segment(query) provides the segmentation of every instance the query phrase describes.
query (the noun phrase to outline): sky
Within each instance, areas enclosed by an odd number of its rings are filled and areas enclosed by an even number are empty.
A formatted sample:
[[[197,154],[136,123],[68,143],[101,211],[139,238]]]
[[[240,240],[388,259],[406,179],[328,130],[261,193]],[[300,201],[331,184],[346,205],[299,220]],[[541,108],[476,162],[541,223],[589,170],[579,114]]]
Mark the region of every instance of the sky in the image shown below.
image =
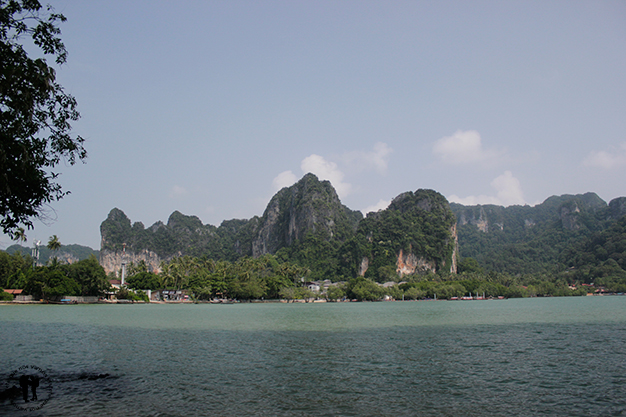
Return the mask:
[[[273,194],[311,172],[332,183],[344,205],[364,213],[382,209],[398,194],[423,188],[434,189],[452,201],[464,204],[535,205],[554,195],[594,192],[606,201],[626,195],[626,7],[625,1],[297,1],[49,0],[53,7],[69,19],[61,25],[62,38],[69,53],[67,63],[57,69],[57,80],[77,99],[82,118],[73,125],[73,132],[85,138],[88,159],[73,166],[61,164],[59,182],[71,194],[47,207],[46,216],[27,232],[27,246],[56,234],[61,242],[100,248],[100,225],[113,207],[123,210],[133,223],[140,221],[147,227],[177,210],[217,226],[225,219],[260,217]],[[0,245],[4,249],[14,242],[2,235]]]

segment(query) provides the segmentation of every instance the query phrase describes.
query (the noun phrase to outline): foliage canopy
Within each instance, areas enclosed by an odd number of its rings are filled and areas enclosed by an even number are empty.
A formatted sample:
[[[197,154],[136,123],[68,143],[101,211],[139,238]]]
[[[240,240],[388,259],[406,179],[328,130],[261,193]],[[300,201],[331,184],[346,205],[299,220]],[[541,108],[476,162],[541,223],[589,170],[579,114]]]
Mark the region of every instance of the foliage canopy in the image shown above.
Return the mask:
[[[75,98],[64,92],[63,88],[56,80],[55,70],[46,62],[45,58],[29,56],[24,46],[24,41],[30,41],[45,55],[53,55],[57,64],[63,64],[67,58],[67,52],[61,39],[58,24],[66,20],[65,16],[53,12],[49,5],[45,10],[37,0],[0,0],[0,214],[2,218],[0,222],[3,232],[13,237],[21,224],[32,229],[34,218],[43,216],[46,204],[61,199],[67,194],[56,181],[59,174],[53,170],[62,161],[72,165],[78,160],[84,160],[87,154],[83,146],[84,138],[70,135],[71,127],[70,122],[78,120],[80,116]]]

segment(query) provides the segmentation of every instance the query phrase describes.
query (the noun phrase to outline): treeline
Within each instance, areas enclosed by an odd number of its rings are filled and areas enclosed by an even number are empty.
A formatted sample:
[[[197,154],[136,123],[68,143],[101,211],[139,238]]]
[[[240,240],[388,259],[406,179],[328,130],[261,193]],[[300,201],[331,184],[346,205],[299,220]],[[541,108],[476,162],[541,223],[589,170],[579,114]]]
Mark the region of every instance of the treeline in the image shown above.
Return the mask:
[[[187,256],[177,257],[161,264],[161,273],[157,274],[148,271],[146,264],[141,262],[137,265],[129,264],[126,282],[129,288],[141,290],[160,290],[164,289],[189,290],[195,299],[204,300],[216,298],[228,298],[245,300],[267,298],[275,299],[280,298],[293,298],[306,295],[300,290],[295,293],[295,288],[301,288],[309,273],[308,269],[284,262],[279,262],[272,254],[257,258],[244,257],[234,262],[222,260],[217,261],[210,259]]]
[[[99,296],[109,289],[110,285],[106,273],[94,256],[71,264],[62,263],[56,258],[52,258],[46,266],[34,266],[33,260],[29,255],[25,256],[18,251],[11,255],[5,252],[0,252],[0,288],[24,289],[24,293],[40,298],[48,299],[60,296]]]
[[[607,276],[597,279],[595,285],[583,285],[584,281],[573,281],[577,271],[568,271],[556,274],[513,275],[491,271],[485,273],[475,260],[468,257],[459,263],[460,274],[438,273],[418,273],[401,277],[395,276],[395,283],[385,286],[365,277],[356,277],[321,288],[319,292],[314,292],[305,285],[310,279],[310,271],[306,268],[278,260],[275,256],[267,255],[256,259],[248,257],[232,262],[182,256],[163,263],[161,274],[149,272],[145,263],[130,264],[127,269],[126,287],[117,292],[117,298],[147,299],[142,290],[187,290],[194,300],[207,300],[215,298],[224,298],[244,300],[259,299],[298,299],[323,298],[331,301],[343,299],[373,301],[389,297],[397,300],[444,299],[474,295],[491,297],[576,296],[593,292],[601,287],[608,292],[626,292],[626,277]],[[100,296],[111,289],[107,277],[95,257],[71,264],[62,264],[54,259],[46,266],[33,267],[32,259],[19,253],[9,254],[0,251],[0,283],[3,288],[21,288],[38,298],[50,298],[64,296]],[[0,293],[0,297],[10,300],[10,295]]]
[[[401,277],[395,276],[396,283],[385,287],[367,277],[355,277],[345,281],[334,283],[318,292],[311,291],[304,284],[310,280],[310,271],[306,268],[278,260],[275,256],[266,255],[260,258],[243,258],[235,262],[220,261],[182,256],[162,264],[162,273],[156,274],[148,271],[144,263],[129,266],[127,284],[129,288],[145,290],[173,289],[190,291],[195,299],[230,298],[245,300],[254,299],[290,299],[323,298],[331,301],[339,299],[380,300],[387,296],[397,300],[416,300],[430,298],[447,299],[472,295],[495,297],[571,296],[584,295],[596,289],[592,286],[584,286],[579,281],[571,288],[570,276],[566,273],[554,275],[549,274],[516,276],[492,271],[485,273],[474,259],[464,259],[459,266],[464,270],[461,274],[439,273],[420,273]],[[607,291],[619,292],[623,291],[619,285],[606,287]]]
[[[437,274],[415,275],[405,277],[406,281],[385,288],[370,280],[363,277],[353,278],[333,291],[331,299],[337,294],[353,299],[373,301],[383,299],[386,295],[396,300],[445,299],[460,298],[466,296],[502,297],[509,298],[563,296],[578,296],[587,295],[591,287],[578,286],[571,288],[566,282],[559,278],[530,276],[526,277],[513,277],[507,274],[495,273],[484,274],[470,273],[464,273],[457,275],[443,275]]]

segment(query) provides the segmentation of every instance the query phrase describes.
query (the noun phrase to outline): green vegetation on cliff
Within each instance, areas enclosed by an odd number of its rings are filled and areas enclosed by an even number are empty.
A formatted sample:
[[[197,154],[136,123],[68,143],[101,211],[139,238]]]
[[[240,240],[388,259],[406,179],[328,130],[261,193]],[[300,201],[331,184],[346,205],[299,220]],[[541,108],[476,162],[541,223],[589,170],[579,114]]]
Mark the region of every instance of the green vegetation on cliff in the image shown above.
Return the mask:
[[[262,217],[249,220],[232,220],[223,222],[219,228],[204,224],[196,217],[174,212],[166,225],[159,222],[147,229],[140,223],[132,224],[122,211],[114,208],[101,226],[103,252],[121,252],[124,242],[129,252],[137,253],[147,249],[165,260],[180,255],[235,262],[246,256],[256,258],[269,254],[275,255],[280,262],[288,262],[308,270],[310,279],[348,280],[362,272],[378,281],[397,280],[396,263],[401,250],[405,256],[411,255],[431,266],[429,270],[454,270],[453,256],[456,240],[453,231],[455,221],[446,199],[431,189],[405,193],[396,198],[387,210],[372,214],[365,220],[360,212],[351,210],[342,204],[329,181],[320,181],[314,174],[307,174],[293,186],[282,189],[271,199]],[[362,267],[364,262],[372,266],[365,271]]]
[[[120,210],[114,207],[100,227],[102,239],[101,251],[121,252],[125,243],[128,251],[139,252],[143,250],[151,251],[163,258],[169,258],[179,253],[195,256],[202,256],[208,254],[218,259],[234,260],[242,256],[251,256],[251,241],[258,219],[224,221],[220,227],[205,225],[195,216],[187,216],[177,211],[171,214],[166,225],[159,221],[146,229],[142,222],[137,222],[131,225],[131,220]]]
[[[360,223],[356,236],[343,253],[359,260],[367,258],[369,265],[364,275],[380,282],[392,280],[397,277],[395,273],[399,254],[415,254],[435,271],[451,271],[456,242],[452,230],[455,223],[455,218],[444,196],[432,190],[418,190],[414,192],[406,192],[395,198],[387,209],[376,213],[371,213]],[[421,272],[426,272],[429,268]]]
[[[342,204],[329,181],[319,181],[314,174],[307,174],[293,186],[284,188],[277,193],[270,201],[260,221],[258,233],[253,242],[253,256],[257,257],[267,253],[275,253],[284,248],[293,249],[293,246],[308,240],[310,245],[316,246],[319,240],[329,243],[335,248],[353,235],[362,216],[360,212],[351,210]]]
[[[545,202],[534,207],[526,206],[503,207],[490,205],[480,206],[464,206],[452,203],[451,207],[458,220],[459,249],[461,257],[475,258],[484,269],[514,274],[537,273],[557,273],[572,266],[569,259],[572,255],[571,248],[575,247],[595,233],[605,229],[615,222],[618,217],[626,213],[619,210],[618,204],[621,199],[616,199],[612,209],[593,192],[582,195],[567,195],[550,197]]]
[[[590,284],[591,283],[607,287],[619,292],[626,292],[626,216],[622,216],[619,220],[610,225],[607,229],[596,233],[578,242],[562,254],[562,262],[569,266],[568,272],[573,280]]]
[[[608,205],[595,194],[553,196],[538,206],[466,206],[451,204],[440,194],[430,189],[404,193],[395,198],[387,209],[362,217],[361,213],[344,207],[329,181],[319,181],[313,174],[307,174],[293,186],[282,189],[272,198],[262,216],[250,220],[226,220],[218,227],[204,224],[196,217],[174,212],[165,224],[159,222],[146,229],[141,223],[132,224],[121,210],[114,209],[102,225],[102,251],[121,252],[123,242],[133,254],[147,249],[166,261],[182,256],[234,264],[245,258],[257,259],[272,254],[276,261],[305,269],[309,280],[349,281],[359,276],[374,282],[403,281],[417,282],[430,275],[430,281],[449,281],[448,274],[454,271],[457,262],[459,272],[488,282],[498,273],[502,278],[504,288],[517,288],[508,292],[519,294],[521,287],[530,287],[529,294],[558,294],[567,284],[605,282],[615,289],[622,281],[624,249],[618,241],[623,232],[615,228],[612,238],[605,237],[617,226],[616,221],[626,213],[626,198],[615,199]],[[458,254],[456,244],[455,227],[458,234]]]

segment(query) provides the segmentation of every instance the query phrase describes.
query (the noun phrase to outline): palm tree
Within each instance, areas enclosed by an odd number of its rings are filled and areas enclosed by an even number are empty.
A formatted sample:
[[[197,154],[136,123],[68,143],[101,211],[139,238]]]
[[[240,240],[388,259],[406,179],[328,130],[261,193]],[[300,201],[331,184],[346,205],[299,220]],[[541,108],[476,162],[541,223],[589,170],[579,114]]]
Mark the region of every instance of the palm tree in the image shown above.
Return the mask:
[[[27,241],[27,237],[25,233],[25,229],[20,227],[15,233],[13,239],[14,240],[18,242],[23,243]]]
[[[47,248],[51,250],[55,255],[52,259],[52,264],[50,264],[54,267],[58,266],[58,259],[56,255],[56,253],[61,247],[62,246],[60,241],[57,235],[52,235],[54,236],[51,236],[47,245]]]
[[[56,251],[60,249],[62,245],[61,244],[57,235],[52,235],[54,236],[51,236],[47,245],[47,248],[53,251]]]
[[[159,283],[161,287],[161,289],[164,289],[168,287],[172,281],[172,278],[170,270],[170,263],[165,261],[161,261],[160,267],[161,269],[161,273],[157,276],[159,276]]]

